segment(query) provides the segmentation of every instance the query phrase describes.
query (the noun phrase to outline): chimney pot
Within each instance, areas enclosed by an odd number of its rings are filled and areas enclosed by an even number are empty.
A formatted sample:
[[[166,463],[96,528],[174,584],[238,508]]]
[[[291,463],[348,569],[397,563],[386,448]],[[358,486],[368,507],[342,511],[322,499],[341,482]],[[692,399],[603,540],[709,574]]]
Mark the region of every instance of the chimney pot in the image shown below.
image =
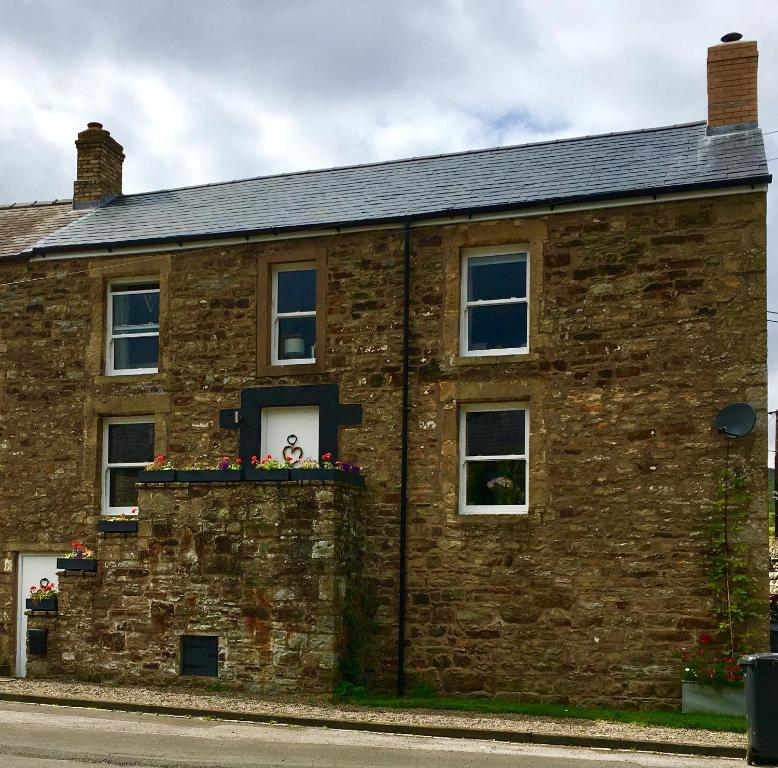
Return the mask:
[[[728,33],[721,38],[722,43],[708,47],[707,66],[708,117],[708,133],[723,133],[751,129],[758,127],[757,80],[758,56],[757,42],[753,41],[744,41],[740,33]]]
[[[75,143],[77,148],[77,177],[74,183],[73,208],[95,207],[106,203],[122,193],[122,164],[125,158],[122,147],[99,122],[89,122],[86,129],[80,132]]]

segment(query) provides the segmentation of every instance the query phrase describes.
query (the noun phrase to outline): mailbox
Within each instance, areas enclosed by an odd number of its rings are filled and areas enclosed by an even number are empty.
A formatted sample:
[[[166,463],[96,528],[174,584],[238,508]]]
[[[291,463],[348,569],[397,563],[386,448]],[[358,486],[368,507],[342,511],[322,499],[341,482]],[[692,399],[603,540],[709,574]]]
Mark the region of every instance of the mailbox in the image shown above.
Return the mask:
[[[47,654],[47,640],[48,628],[30,628],[28,631],[28,650],[30,655],[43,656]]]

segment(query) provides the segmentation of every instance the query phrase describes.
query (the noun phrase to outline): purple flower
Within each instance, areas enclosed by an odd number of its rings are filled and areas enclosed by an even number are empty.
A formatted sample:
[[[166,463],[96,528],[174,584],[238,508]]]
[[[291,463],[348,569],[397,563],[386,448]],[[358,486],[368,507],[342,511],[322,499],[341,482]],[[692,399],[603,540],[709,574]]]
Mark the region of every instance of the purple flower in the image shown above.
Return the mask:
[[[82,559],[83,557],[83,552],[79,550],[78,550],[75,555],[76,559]]]
[[[218,468],[221,470],[228,470],[230,465],[230,461],[227,459],[222,459],[218,464]]]

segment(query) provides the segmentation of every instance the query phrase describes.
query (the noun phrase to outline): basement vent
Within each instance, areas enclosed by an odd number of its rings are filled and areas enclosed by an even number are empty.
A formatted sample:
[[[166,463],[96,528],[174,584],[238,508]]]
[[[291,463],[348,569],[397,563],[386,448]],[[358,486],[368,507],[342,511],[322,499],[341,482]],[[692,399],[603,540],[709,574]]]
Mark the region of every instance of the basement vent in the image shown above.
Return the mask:
[[[218,636],[181,636],[181,675],[218,677]]]

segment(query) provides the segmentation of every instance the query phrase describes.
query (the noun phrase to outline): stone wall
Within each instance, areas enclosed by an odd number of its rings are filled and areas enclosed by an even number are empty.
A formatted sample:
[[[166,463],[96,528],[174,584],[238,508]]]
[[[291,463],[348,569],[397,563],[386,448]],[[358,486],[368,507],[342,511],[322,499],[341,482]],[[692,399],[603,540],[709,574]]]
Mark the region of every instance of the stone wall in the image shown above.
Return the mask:
[[[31,657],[27,675],[138,683],[181,682],[181,635],[216,635],[219,639],[219,682],[267,693],[286,691],[330,692],[339,678],[339,663],[344,647],[343,618],[347,581],[359,579],[357,539],[361,539],[360,489],[331,482],[200,484],[177,483],[146,487],[141,494],[142,514],[137,535],[106,534],[97,541],[98,573],[61,572],[58,617],[33,615],[29,625],[49,627],[49,650],[46,657]],[[188,682],[210,684],[213,678],[183,678]]]
[[[681,692],[674,649],[712,626],[710,596],[705,590],[703,525],[723,462],[723,445],[711,427],[716,411],[733,400],[753,402],[760,416],[756,432],[733,446],[733,459],[749,472],[755,513],[747,531],[757,589],[767,595],[766,454],[765,201],[763,192],[412,229],[412,275],[407,647],[409,678],[449,692],[515,695],[522,698],[642,706],[674,706]],[[365,466],[364,533],[365,580],[378,608],[368,669],[372,686],[390,688],[396,679],[402,338],[402,232],[397,229],[142,256],[0,265],[4,282],[49,277],[7,290],[0,305],[0,343],[7,369],[0,383],[0,539],[0,666],[10,667],[14,646],[16,552],[64,552],[73,536],[97,543],[101,417],[152,413],[157,423],[157,449],[178,463],[235,453],[236,433],[219,429],[218,409],[238,406],[242,387],[338,382],[342,401],[363,405],[363,423],[341,431],[341,456]],[[457,413],[461,403],[527,400],[530,410],[530,514],[468,517],[457,514]],[[322,370],[271,375],[257,364],[258,263],[313,250],[326,254],[327,308],[326,364]],[[530,353],[506,358],[463,358],[458,355],[460,249],[513,243],[530,245]],[[162,288],[160,373],[153,376],[103,377],[105,284],[112,277],[159,274]]]

